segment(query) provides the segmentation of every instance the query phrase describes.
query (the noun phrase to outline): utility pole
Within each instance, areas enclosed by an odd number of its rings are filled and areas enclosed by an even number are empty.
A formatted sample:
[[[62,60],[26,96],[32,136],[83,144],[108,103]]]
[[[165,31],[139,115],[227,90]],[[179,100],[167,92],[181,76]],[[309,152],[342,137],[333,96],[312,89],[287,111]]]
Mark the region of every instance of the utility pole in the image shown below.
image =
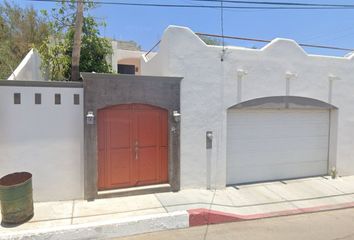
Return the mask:
[[[75,29],[73,46],[72,55],[72,59],[71,80],[74,81],[79,81],[80,79],[80,74],[79,69],[80,59],[81,43],[81,39],[83,24],[83,11],[84,5],[83,0],[78,0],[77,3],[77,8],[75,24]]]

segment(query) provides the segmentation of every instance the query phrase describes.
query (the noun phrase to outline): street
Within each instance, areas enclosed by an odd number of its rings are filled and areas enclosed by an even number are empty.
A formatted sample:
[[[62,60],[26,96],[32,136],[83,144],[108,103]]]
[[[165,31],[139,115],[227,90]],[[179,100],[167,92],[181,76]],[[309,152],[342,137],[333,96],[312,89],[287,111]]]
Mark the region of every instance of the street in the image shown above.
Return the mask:
[[[272,218],[250,221],[229,223],[227,224],[209,225],[208,230],[206,226],[184,229],[146,234],[122,238],[118,240],[166,240],[184,239],[191,240],[203,240],[207,229],[208,231],[207,235],[205,239],[212,240],[220,239],[227,240],[243,239],[252,240],[275,240],[286,239],[303,240],[307,239],[316,240],[341,240],[354,239],[354,209],[349,209],[321,212],[310,214],[304,214],[284,217]]]

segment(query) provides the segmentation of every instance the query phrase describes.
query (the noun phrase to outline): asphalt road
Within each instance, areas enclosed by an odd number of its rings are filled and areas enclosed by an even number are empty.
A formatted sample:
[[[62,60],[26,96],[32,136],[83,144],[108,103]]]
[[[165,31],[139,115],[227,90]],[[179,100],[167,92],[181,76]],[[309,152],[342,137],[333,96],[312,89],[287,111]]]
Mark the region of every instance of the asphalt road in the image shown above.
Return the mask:
[[[183,240],[203,240],[206,230],[208,231],[205,239],[210,240],[241,240],[245,239],[250,240],[299,240],[345,240],[354,239],[354,208],[350,209],[323,212],[265,219],[224,224],[212,225],[207,228],[205,226],[192,228],[145,234],[123,238],[119,238],[119,240]]]

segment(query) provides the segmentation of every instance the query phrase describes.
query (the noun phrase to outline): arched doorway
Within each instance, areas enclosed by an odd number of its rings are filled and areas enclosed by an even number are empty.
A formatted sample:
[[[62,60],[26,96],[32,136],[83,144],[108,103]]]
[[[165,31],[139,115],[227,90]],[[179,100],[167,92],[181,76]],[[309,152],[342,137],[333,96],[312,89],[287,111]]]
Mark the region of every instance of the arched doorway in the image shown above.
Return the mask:
[[[98,110],[98,189],[102,190],[140,186],[163,183],[168,182],[168,111],[159,107],[143,104],[122,104]]]

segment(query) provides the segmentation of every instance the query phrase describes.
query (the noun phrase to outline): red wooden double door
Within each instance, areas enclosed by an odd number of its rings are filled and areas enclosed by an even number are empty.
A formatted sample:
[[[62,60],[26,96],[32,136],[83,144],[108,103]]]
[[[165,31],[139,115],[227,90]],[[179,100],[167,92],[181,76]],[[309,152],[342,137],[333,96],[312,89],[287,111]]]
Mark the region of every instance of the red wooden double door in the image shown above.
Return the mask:
[[[168,182],[168,114],[166,110],[153,106],[141,104],[123,104],[99,110],[98,113],[98,186],[99,190],[130,187],[162,183]]]

